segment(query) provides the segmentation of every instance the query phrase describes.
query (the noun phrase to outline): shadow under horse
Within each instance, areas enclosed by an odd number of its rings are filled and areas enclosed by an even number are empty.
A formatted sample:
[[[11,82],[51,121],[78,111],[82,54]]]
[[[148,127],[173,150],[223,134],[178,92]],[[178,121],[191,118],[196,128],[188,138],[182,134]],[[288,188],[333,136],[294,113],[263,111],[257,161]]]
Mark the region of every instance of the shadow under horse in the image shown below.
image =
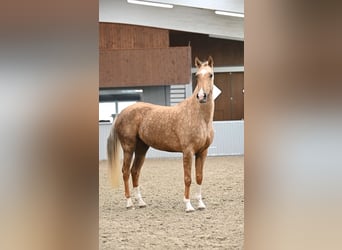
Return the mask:
[[[213,87],[214,76],[213,67],[213,60],[210,55],[207,61],[201,62],[196,56],[195,63],[197,68],[196,77],[197,85],[192,95],[180,103],[174,106],[163,106],[140,102],[132,105],[123,110],[115,119],[107,142],[108,161],[111,172],[112,185],[116,188],[119,184],[119,172],[120,158],[119,149],[121,144],[123,152],[123,161],[122,170],[125,192],[125,196],[127,200],[126,208],[133,208],[133,202],[131,196],[129,185],[129,177],[132,176],[133,192],[139,207],[147,206],[142,198],[141,192],[139,188],[139,175],[144,162],[146,153],[150,147],[160,150],[172,152],[182,152],[183,156],[184,180],[185,188],[184,195],[185,211],[190,212],[195,210],[190,201],[191,170],[193,155],[195,155],[195,169],[196,175],[197,191],[195,196],[198,202],[198,209],[204,209],[205,205],[202,199],[202,193],[201,188],[203,177],[203,168],[209,147],[213,140],[214,133],[212,125],[214,110]],[[131,165],[134,154],[133,165]]]

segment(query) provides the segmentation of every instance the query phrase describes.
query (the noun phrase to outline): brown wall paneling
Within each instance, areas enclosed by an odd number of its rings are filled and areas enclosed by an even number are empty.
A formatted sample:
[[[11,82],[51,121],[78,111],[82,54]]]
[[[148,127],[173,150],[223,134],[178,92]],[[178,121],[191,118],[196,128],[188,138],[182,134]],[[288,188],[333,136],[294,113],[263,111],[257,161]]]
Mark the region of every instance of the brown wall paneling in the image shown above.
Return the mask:
[[[191,47],[169,47],[171,48],[149,49],[108,50],[100,50],[99,66],[100,70],[99,83],[100,87],[112,87],[135,86],[150,86],[161,85],[182,84],[186,84],[190,82],[191,72]]]
[[[206,60],[210,54],[214,60],[214,66],[240,66],[244,65],[244,42],[240,41],[236,41],[224,39],[212,38],[205,34],[187,33],[189,32],[170,31],[170,46],[188,46],[189,42],[192,49],[192,56],[193,54],[192,63],[197,55],[201,60]],[[194,66],[194,62],[192,65]]]
[[[227,73],[215,73],[214,80],[214,84],[221,90],[221,94],[215,99],[215,101],[214,120],[216,121],[231,120],[231,107],[230,103],[231,91],[230,85]]]
[[[214,121],[235,120],[240,120],[244,118],[244,93],[243,95],[244,81],[243,82],[244,72],[235,72],[233,73],[216,73],[214,81],[215,85],[222,91],[220,95],[216,98],[215,103],[214,117]]]
[[[240,72],[230,73],[232,97],[231,103],[232,107],[232,120],[237,120],[244,119],[244,96],[243,92],[244,86],[244,73]]]
[[[113,23],[105,23],[101,22],[99,25],[99,46],[100,50],[105,49],[127,49],[150,48],[165,48],[169,47],[169,35],[168,30],[134,25],[123,24]]]

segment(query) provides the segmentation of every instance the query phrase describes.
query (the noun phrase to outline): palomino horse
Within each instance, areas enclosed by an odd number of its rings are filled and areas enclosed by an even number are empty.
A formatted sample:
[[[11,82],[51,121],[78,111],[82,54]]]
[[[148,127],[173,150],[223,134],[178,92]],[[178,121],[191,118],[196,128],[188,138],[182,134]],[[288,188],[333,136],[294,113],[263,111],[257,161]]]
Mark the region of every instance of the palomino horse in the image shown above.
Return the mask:
[[[119,182],[119,141],[123,150],[123,162],[122,171],[127,202],[126,207],[131,208],[133,204],[129,187],[129,176],[132,175],[133,191],[139,207],[147,206],[142,198],[139,186],[139,176],[145,157],[146,153],[150,146],[160,150],[172,152],[183,152],[184,181],[185,185],[184,200],[187,213],[195,210],[190,202],[190,191],[192,158],[195,154],[195,165],[197,189],[196,197],[198,201],[198,209],[204,209],[205,205],[202,200],[201,189],[203,174],[203,167],[207,154],[209,145],[212,143],[214,134],[212,126],[214,109],[213,90],[213,82],[214,78],[213,69],[213,60],[211,55],[206,62],[201,62],[196,56],[195,63],[197,70],[197,85],[192,96],[175,106],[169,107],[140,102],[132,105],[123,110],[116,118],[113,124],[107,143],[108,160],[111,171],[112,184],[117,187]],[[136,155],[131,168],[131,163],[134,153]]]

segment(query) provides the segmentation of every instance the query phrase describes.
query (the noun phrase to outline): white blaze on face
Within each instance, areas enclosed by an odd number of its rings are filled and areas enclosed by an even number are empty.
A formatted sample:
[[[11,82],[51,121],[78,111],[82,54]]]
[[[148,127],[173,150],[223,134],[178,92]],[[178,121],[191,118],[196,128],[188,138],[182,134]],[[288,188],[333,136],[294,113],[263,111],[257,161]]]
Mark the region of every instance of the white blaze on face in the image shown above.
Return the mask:
[[[195,74],[199,75],[203,76],[202,77],[207,74],[209,73],[210,74],[213,74],[211,70],[207,68],[204,68],[202,69]],[[213,75],[212,75],[212,79],[213,79]]]
[[[207,73],[209,72],[205,69],[202,69],[199,73],[203,76]]]
[[[198,97],[201,101],[202,98],[203,100],[204,94],[203,88],[201,88],[198,93]]]

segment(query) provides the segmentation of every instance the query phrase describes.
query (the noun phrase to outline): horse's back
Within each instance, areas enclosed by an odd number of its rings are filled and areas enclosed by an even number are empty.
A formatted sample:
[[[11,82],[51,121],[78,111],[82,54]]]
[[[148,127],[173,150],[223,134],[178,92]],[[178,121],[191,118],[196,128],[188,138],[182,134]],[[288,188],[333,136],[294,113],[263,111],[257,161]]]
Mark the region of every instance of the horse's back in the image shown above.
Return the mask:
[[[118,114],[116,123],[118,124],[123,123],[131,123],[140,121],[155,105],[148,103],[140,102],[138,102],[129,106],[124,109]]]
[[[120,133],[126,136],[132,135],[136,136],[138,134],[139,128],[143,122],[147,120],[151,120],[150,117],[152,112],[157,109],[162,109],[167,107],[163,106],[142,102],[138,102],[136,103],[131,105],[124,109],[117,117],[115,123],[115,129]],[[160,112],[163,113],[165,112]]]
[[[133,138],[137,136],[138,130],[141,122],[144,116],[152,109],[152,105],[147,103],[139,102],[129,106],[120,112],[118,116],[116,117],[114,127],[120,139],[123,143],[123,138],[128,138],[132,137]]]

